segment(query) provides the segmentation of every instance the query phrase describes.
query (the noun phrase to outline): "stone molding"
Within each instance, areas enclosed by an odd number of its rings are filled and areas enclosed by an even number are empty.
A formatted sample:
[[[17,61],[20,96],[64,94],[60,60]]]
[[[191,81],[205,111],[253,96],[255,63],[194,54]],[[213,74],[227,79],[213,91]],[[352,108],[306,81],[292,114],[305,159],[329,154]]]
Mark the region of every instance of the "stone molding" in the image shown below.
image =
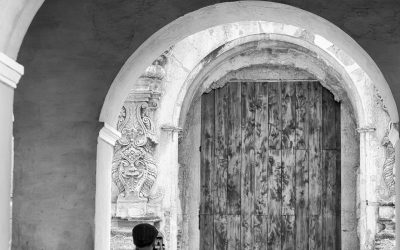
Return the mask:
[[[301,39],[324,50],[340,62],[347,72],[354,75],[352,80],[356,80],[360,73],[368,72],[368,77],[377,87],[387,105],[389,114],[394,121],[398,121],[398,114],[394,99],[387,83],[375,63],[357,43],[336,26],[313,14],[288,5],[259,1],[250,1],[242,2],[238,2],[217,4],[212,7],[207,7],[188,14],[178,19],[157,32],[152,36],[128,59],[111,86],[104,104],[100,117],[100,121],[116,122],[119,110],[122,106],[123,101],[121,97],[125,96],[132,87],[132,79],[138,79],[147,66],[158,56],[176,44],[184,37],[190,37],[193,41],[193,35],[202,32],[213,34],[206,29],[214,30],[229,23],[236,27],[245,20],[257,23],[256,27],[264,27],[268,28],[258,32],[253,26],[241,31],[243,36],[257,33],[272,33],[285,35],[291,37],[299,35]],[[212,38],[204,38],[201,43],[208,41],[215,44],[215,49],[220,45],[218,39]],[[225,32],[236,37],[239,32]],[[298,28],[305,28],[305,32],[297,32]],[[185,50],[186,55],[190,51],[197,51],[193,50]],[[315,40],[311,39],[314,34]],[[199,22],[196,20],[204,20]]]
[[[364,133],[371,133],[376,131],[376,128],[374,127],[360,127],[356,129],[357,132],[361,134]]]
[[[4,53],[0,52],[0,82],[1,82],[15,89],[21,77],[24,73],[24,67],[6,55]]]
[[[105,123],[104,122],[104,127],[100,130],[99,135],[99,139],[101,139],[103,140],[112,146],[115,146],[116,141],[120,138],[121,138],[121,133],[109,125]]]
[[[178,127],[173,125],[167,124],[165,124],[161,126],[161,130],[163,131],[172,132],[177,132],[179,133],[183,131],[184,130],[180,127]]]

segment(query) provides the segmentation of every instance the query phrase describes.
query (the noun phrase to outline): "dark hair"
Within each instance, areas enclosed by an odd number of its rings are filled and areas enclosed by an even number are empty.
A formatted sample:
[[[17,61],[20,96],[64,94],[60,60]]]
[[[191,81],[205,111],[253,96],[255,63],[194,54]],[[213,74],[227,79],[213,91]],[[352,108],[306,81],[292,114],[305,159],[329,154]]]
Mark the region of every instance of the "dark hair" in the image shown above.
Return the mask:
[[[132,230],[132,235],[135,246],[139,247],[143,247],[150,246],[155,240],[158,234],[158,230],[152,225],[146,223],[142,223],[135,226]]]

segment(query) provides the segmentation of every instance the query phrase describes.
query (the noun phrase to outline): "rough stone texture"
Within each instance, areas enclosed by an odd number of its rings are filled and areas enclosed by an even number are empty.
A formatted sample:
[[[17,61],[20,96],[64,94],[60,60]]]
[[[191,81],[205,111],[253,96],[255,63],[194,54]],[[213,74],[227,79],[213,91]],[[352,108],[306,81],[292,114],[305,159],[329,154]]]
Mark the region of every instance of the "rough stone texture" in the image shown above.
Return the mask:
[[[342,250],[346,250],[359,249],[359,239],[357,229],[358,220],[359,216],[357,210],[359,203],[357,199],[357,175],[359,172],[359,154],[360,150],[359,145],[359,136],[356,131],[357,126],[355,120],[354,115],[348,105],[342,105],[341,108],[341,217],[342,235],[341,233],[342,241]]]
[[[72,249],[93,249],[95,177],[96,159],[96,141],[101,124],[98,123],[98,116],[109,86],[128,56],[149,36],[168,23],[182,15],[218,1],[194,1],[176,0],[171,1],[91,0],[50,0],[45,2],[32,23],[21,49],[18,61],[25,66],[26,73],[16,91],[15,102],[15,124],[14,128],[15,146],[13,249],[53,249],[57,250]],[[296,6],[326,18],[349,34],[368,52],[378,65],[387,79],[397,103],[400,104],[400,88],[398,84],[400,61],[398,54],[400,50],[400,4],[397,0],[365,1],[353,0],[334,4],[327,0],[320,1],[306,0],[297,1],[287,0],[279,2]]]
[[[395,240],[395,210],[394,206],[385,204],[382,204],[378,209],[378,215],[379,213],[378,222],[378,232],[375,238],[375,249],[379,249],[390,250],[395,249],[394,238]]]

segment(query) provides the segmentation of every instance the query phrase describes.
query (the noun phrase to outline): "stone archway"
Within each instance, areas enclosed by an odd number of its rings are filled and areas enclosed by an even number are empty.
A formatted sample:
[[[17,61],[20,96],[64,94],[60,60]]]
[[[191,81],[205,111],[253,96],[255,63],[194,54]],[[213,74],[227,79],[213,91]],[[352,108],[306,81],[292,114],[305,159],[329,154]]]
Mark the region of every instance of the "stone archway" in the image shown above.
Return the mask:
[[[284,5],[264,2],[238,2],[211,6],[190,14],[177,20],[155,34],[132,55],[116,78],[108,94],[100,118],[106,125],[100,132],[98,147],[96,203],[96,249],[109,249],[111,223],[108,218],[111,213],[111,168],[114,152],[113,146],[121,134],[116,130],[119,114],[129,92],[134,112],[130,114],[133,121],[130,131],[141,131],[139,140],[144,144],[121,144],[121,139],[116,144],[130,147],[134,150],[143,151],[142,157],[153,164],[155,169],[152,181],[150,187],[132,182],[131,191],[136,191],[140,199],[132,199],[115,210],[127,217],[140,217],[147,214],[155,215],[159,220],[168,249],[175,249],[179,248],[182,214],[180,204],[179,187],[178,136],[195,93],[202,88],[201,76],[207,71],[207,67],[241,46],[251,41],[256,41],[259,50],[263,45],[262,41],[272,41],[285,42],[304,48],[335,71],[342,80],[336,87],[332,84],[331,91],[345,93],[355,112],[360,134],[360,178],[358,194],[360,201],[359,237],[361,249],[372,249],[379,236],[380,219],[394,219],[393,214],[394,208],[389,205],[394,201],[393,183],[386,181],[394,178],[390,171],[384,171],[392,168],[393,148],[390,143],[383,146],[382,142],[393,129],[388,129],[388,124],[398,121],[397,109],[387,84],[379,70],[368,55],[350,38],[338,28],[319,17],[298,9]],[[141,205],[145,210],[130,210],[129,202]],[[143,179],[138,178],[136,183],[142,183]],[[385,151],[389,152],[389,158],[385,156]],[[185,22],[185,29],[179,27]],[[122,122],[128,116],[122,115]],[[200,18],[205,22],[196,22]],[[139,135],[131,132],[134,137]],[[162,192],[155,192],[159,188]]]
[[[34,16],[44,0],[27,1],[25,0],[1,0],[0,5],[0,103],[0,164],[2,168],[0,184],[0,224],[4,225],[2,229],[3,233],[0,237],[0,249],[7,249],[10,247],[11,237],[11,226],[5,226],[10,224],[10,211],[12,202],[11,197],[12,197],[11,190],[14,151],[13,138],[13,110],[14,92],[21,77],[24,73],[24,67],[16,62],[17,55],[26,32]]]

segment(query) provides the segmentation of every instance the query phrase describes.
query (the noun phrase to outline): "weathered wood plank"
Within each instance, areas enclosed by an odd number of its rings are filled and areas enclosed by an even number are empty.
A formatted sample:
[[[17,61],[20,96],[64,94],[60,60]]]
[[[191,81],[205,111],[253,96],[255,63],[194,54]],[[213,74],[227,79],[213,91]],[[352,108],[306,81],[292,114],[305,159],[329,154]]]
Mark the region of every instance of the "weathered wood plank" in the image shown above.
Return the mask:
[[[256,83],[256,103],[255,126],[256,152],[255,180],[255,214],[263,215],[267,215],[268,207],[267,199],[268,193],[268,185],[267,181],[268,175],[267,167],[268,163],[268,99],[268,83]]]
[[[227,234],[228,244],[227,249],[230,250],[240,250],[241,248],[240,232],[241,230],[240,215],[228,215],[227,218]]]
[[[228,109],[228,128],[227,156],[228,160],[227,183],[227,210],[228,214],[233,214],[240,215],[241,205],[241,188],[240,184],[241,174],[241,104],[241,87],[240,83],[230,83],[226,86],[229,88]]]
[[[296,186],[295,157],[295,152],[294,147],[295,143],[296,123],[296,97],[295,92],[296,88],[295,84],[287,82],[283,82],[282,85],[281,95],[282,107],[282,148],[281,152],[282,156],[282,175],[281,179],[282,191],[282,200],[281,215],[282,224],[281,228],[282,232],[282,249],[293,249],[295,237],[295,214],[296,198],[295,194]]]
[[[282,177],[281,181],[282,189],[282,215],[295,215],[296,201],[296,166],[295,159],[296,155],[294,149],[282,149]]]
[[[340,171],[340,104],[335,101],[332,94],[324,88],[323,90],[322,117],[323,123],[323,133],[322,137],[323,145],[323,165],[325,173],[323,187],[326,191],[326,197],[323,201],[323,206],[324,210],[323,215],[323,227],[325,230],[323,237],[323,248],[328,249],[333,249],[340,248],[340,223],[341,225],[340,218]]]
[[[337,134],[336,155],[336,194],[334,200],[336,205],[334,209],[335,209],[336,213],[336,237],[337,247],[340,248],[341,244],[341,105],[340,103],[336,103],[335,111],[336,136]]]
[[[325,172],[326,184],[326,202],[324,208],[323,218],[324,220],[323,225],[325,230],[323,240],[323,249],[332,250],[337,250],[336,225],[336,204],[337,200],[335,200],[336,196],[336,161],[337,154],[336,150],[322,150],[323,158],[323,164]]]
[[[328,200],[327,185],[327,171],[326,157],[327,159],[326,151],[321,149],[321,169],[322,185],[321,206],[322,226],[321,236],[322,240],[322,249],[326,249],[327,242],[326,233],[327,229],[325,228],[330,224],[327,224],[326,215],[326,208]]]
[[[294,249],[295,245],[295,223],[296,193],[295,151],[294,149],[296,141],[296,85],[291,82],[283,82],[281,91],[282,111],[282,180],[282,218],[281,216],[282,223],[282,249]]]
[[[309,99],[309,88],[312,83],[308,82],[297,82],[296,85],[296,126],[295,149],[308,149],[309,144],[308,139],[308,135],[309,131],[308,126],[310,125],[308,121]]]
[[[231,83],[220,89],[212,91],[215,95],[212,102],[209,93],[202,96],[201,170],[201,197],[200,215],[201,249],[340,249],[340,105],[333,100],[333,95],[316,83],[304,83]]]
[[[295,221],[296,198],[296,176],[295,149],[282,149],[282,177],[281,181],[282,189],[282,206],[281,215],[282,224],[281,228],[282,234],[282,249],[295,249],[296,227],[295,228],[296,219]]]
[[[268,84],[268,118],[269,122],[268,137],[268,145],[269,149],[280,149],[281,147],[281,109],[281,84],[278,82],[272,82]]]
[[[309,174],[310,178],[309,183],[309,195],[310,213],[313,215],[321,215],[322,178],[321,153],[321,140],[322,118],[322,90],[321,86],[318,82],[310,83],[310,90],[309,115],[308,139],[309,149]]]
[[[214,92],[210,92],[210,93],[202,95],[201,112],[201,120],[202,124],[201,129],[201,186],[200,209],[200,214],[213,214],[212,187],[212,182],[214,159],[214,117],[215,107]]]
[[[253,228],[252,223],[252,215],[254,208],[254,179],[255,157],[255,87],[253,83],[242,83],[242,136],[242,157],[241,180],[241,222],[242,226],[241,231],[241,241],[242,249],[253,249],[252,232]]]
[[[213,221],[213,215],[200,214],[199,218],[200,236],[200,250],[208,250],[213,249],[214,242],[213,235],[213,226],[214,222]]]
[[[281,107],[282,117],[281,115],[282,123],[282,143],[281,145],[282,149],[289,149],[293,148],[295,143],[296,124],[296,98],[295,91],[296,87],[294,83],[288,82],[282,82],[281,85],[282,85],[281,94],[282,94],[281,99]]]
[[[227,215],[214,215],[214,250],[222,250],[226,249],[228,244],[227,231]]]
[[[339,150],[341,149],[341,104],[340,102],[336,102],[334,103],[335,107],[335,126],[336,144],[336,149]]]
[[[297,248],[296,243],[296,217],[293,215],[283,215],[282,218],[282,250],[289,250],[300,249],[302,248]],[[304,239],[302,240],[306,240],[308,239]]]
[[[227,122],[228,98],[229,92],[227,87],[223,87],[215,90],[215,148],[214,179],[214,190],[213,194],[214,214],[226,214],[227,190],[227,146],[227,132],[226,134]]]
[[[309,200],[308,191],[308,154],[307,150],[296,150],[296,249],[308,249],[308,241],[309,233],[308,227],[309,225],[308,220],[309,216],[308,207]]]
[[[254,248],[252,249],[267,249],[267,242],[268,244],[267,237],[268,231],[267,227],[268,223],[268,216],[262,215],[253,215],[253,226],[254,230],[253,234],[254,238]]]
[[[337,139],[335,123],[335,103],[333,94],[328,91],[327,89],[323,88],[322,93],[322,132],[323,136],[322,145],[322,149],[336,149],[336,139]]]
[[[322,215],[320,214],[318,215],[310,215],[309,220],[309,249],[316,250],[322,250],[322,235],[324,231],[323,232],[322,223]]]
[[[269,206],[268,211],[268,249],[281,249],[281,208],[282,196],[281,177],[282,173],[281,162],[281,150],[273,150],[269,149],[268,152],[268,193],[268,198],[267,196]]]
[[[268,191],[267,202],[268,200],[268,223],[267,227],[268,231],[268,249],[281,249],[281,214],[282,192],[282,185],[281,180],[282,176],[281,155],[281,131],[282,127],[281,112],[281,84],[278,82],[270,82],[268,85],[268,126],[269,124],[268,133],[268,163],[267,167]]]
[[[322,89],[320,83],[314,82],[310,83],[308,123],[309,123],[308,130],[309,158],[309,212],[310,216],[309,225],[309,249],[314,249],[318,250],[322,249],[322,236],[323,232],[322,223],[322,214],[321,210],[322,204],[322,182],[323,172],[321,161],[321,142],[322,120]]]

